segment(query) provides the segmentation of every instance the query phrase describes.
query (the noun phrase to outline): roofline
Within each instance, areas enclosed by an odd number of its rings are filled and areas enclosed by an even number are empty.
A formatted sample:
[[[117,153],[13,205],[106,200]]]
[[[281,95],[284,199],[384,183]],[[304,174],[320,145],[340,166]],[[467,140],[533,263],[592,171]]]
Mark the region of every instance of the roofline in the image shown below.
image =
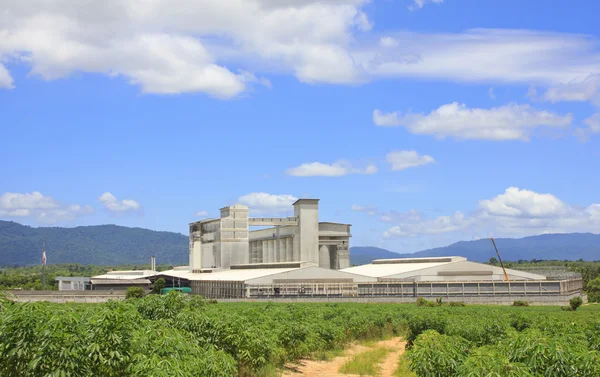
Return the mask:
[[[320,199],[311,199],[307,198],[305,199],[299,199],[292,204],[294,206],[299,203],[303,201],[308,202],[314,203],[318,203]]]

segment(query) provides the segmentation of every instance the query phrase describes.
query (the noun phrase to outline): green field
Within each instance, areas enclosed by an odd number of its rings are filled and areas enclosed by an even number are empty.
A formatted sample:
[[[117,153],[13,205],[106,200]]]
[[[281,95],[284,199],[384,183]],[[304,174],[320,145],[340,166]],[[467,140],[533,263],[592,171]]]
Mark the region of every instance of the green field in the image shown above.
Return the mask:
[[[337,304],[212,303],[193,296],[186,297],[174,292],[164,296],[152,295],[143,298],[103,304],[58,304],[40,303],[14,304],[3,300],[0,305],[0,376],[255,376],[273,375],[284,363],[338,349],[355,340],[378,339],[393,335],[405,336],[411,346],[407,353],[411,369],[421,376],[600,376],[600,305],[583,306],[576,311],[564,311],[557,307],[489,307],[477,306],[455,307],[418,307],[414,305],[341,303]]]

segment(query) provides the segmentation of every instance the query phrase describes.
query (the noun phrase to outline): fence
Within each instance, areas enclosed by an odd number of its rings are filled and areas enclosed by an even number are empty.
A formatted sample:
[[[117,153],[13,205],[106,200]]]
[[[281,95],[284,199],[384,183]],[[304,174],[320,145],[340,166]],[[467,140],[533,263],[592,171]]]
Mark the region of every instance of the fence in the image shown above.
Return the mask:
[[[422,297],[441,297],[452,298],[477,297],[568,296],[581,293],[583,286],[583,280],[548,281],[516,281],[512,282],[496,281],[474,281],[418,282],[396,281],[365,283],[286,283],[251,285],[240,282],[206,281],[192,281],[192,292],[210,298],[256,298],[260,299],[277,298],[350,298],[389,297],[409,298]]]

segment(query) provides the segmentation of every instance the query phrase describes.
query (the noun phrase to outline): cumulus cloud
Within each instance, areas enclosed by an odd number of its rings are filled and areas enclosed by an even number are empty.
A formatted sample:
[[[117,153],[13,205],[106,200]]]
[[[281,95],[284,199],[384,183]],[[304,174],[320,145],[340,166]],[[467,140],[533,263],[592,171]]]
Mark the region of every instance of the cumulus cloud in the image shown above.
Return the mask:
[[[458,211],[448,216],[441,216],[431,219],[425,217],[417,211],[411,211],[407,213],[395,213],[382,216],[382,220],[396,224],[384,233],[384,238],[390,239],[404,237],[414,237],[437,234],[456,233],[473,236],[479,234],[493,234],[497,236],[522,236],[546,233],[577,232],[596,232],[600,227],[600,204],[592,204],[582,208],[578,206],[568,204],[551,194],[547,193],[538,193],[530,190],[513,187],[508,187],[505,192],[490,199],[480,200],[476,209],[469,213]]]
[[[540,84],[548,87],[583,80],[591,74],[600,72],[599,53],[596,39],[585,35],[518,30],[476,29],[453,33],[387,32],[383,35],[372,32],[372,24],[363,9],[368,0],[331,0],[283,1],[263,0],[232,1],[158,0],[141,2],[137,0],[74,1],[68,0],[31,0],[25,5],[21,0],[5,0],[0,15],[0,60],[26,64],[33,75],[49,80],[65,77],[76,72],[82,72],[116,76],[140,87],[143,92],[166,94],[190,92],[200,92],[219,98],[233,98],[255,83],[266,83],[268,79],[253,80],[257,72],[264,74],[292,74],[300,81],[310,83],[350,84],[391,77],[418,77],[458,81]],[[0,66],[0,87],[13,87],[12,79],[4,66]],[[442,0],[414,0],[413,10]]]
[[[535,218],[558,217],[566,214],[568,210],[568,206],[552,194],[541,194],[528,190],[515,187],[509,187],[504,194],[499,195],[492,199],[486,200],[481,200],[478,208],[492,216],[522,217],[527,218]]]
[[[365,167],[356,167],[347,161],[340,160],[331,164],[327,164],[318,162],[304,163],[297,167],[291,168],[286,170],[286,175],[301,177],[323,176],[332,177],[338,177],[353,174],[364,174],[368,175],[377,173],[378,170],[375,164],[370,164]]]
[[[373,216],[377,215],[377,207],[373,205],[369,205],[365,206],[359,205],[354,204],[353,206],[352,204],[351,210],[354,212],[360,212],[365,213],[371,216]]]
[[[103,205],[106,209],[114,213],[122,213],[126,212],[137,211],[141,209],[141,205],[137,201],[130,199],[118,200],[113,194],[109,192],[104,192],[98,199]]]
[[[195,213],[196,218],[197,217],[208,217],[209,214],[208,211],[202,210]]]
[[[444,0],[413,0],[413,4],[411,4],[408,8],[411,10],[415,10],[423,8],[426,4],[431,3],[436,4],[440,4],[444,2]]]
[[[416,113],[401,114],[397,112],[384,113],[377,109],[373,113],[373,121],[378,126],[402,126],[406,128],[412,133],[430,135],[440,138],[452,137],[458,139],[514,140],[528,140],[531,132],[535,128],[544,126],[551,127],[562,127],[569,126],[572,121],[572,114],[563,115],[543,110],[536,110],[528,105],[511,104],[504,106],[487,109],[481,108],[469,108],[464,104],[453,102],[439,107],[428,114]]]
[[[47,79],[57,79],[79,71],[122,77],[141,88],[143,92],[165,94],[189,92],[201,92],[220,98],[231,98],[245,90],[251,77],[231,67],[242,67],[247,60],[275,70],[293,73],[304,82],[356,83],[362,73],[347,50],[353,33],[369,31],[372,25],[361,8],[366,0],[305,1],[301,2],[264,0],[231,1],[159,0],[148,2],[132,0],[82,1],[56,0],[52,1],[34,0],[25,5],[19,0],[8,0],[3,3],[4,12],[0,14],[0,58],[4,55],[30,64],[32,73]],[[6,72],[0,68],[0,83],[7,87]]]
[[[257,213],[279,213],[289,211],[292,209],[292,204],[299,199],[289,194],[280,195],[261,192],[254,192],[238,198],[238,202],[247,206],[250,207],[250,211]]]
[[[387,162],[391,165],[392,170],[398,171],[413,167],[429,164],[435,162],[434,158],[428,155],[419,155],[416,151],[412,150],[408,150],[404,151],[397,151],[391,152],[386,155]]]
[[[14,193],[8,192],[0,195],[0,217],[5,218],[16,218],[31,219],[39,223],[52,224],[62,222],[72,221],[80,216],[92,213],[94,211],[92,207],[88,205],[70,204],[64,204],[57,201],[51,197],[45,196],[39,192],[25,193]]]

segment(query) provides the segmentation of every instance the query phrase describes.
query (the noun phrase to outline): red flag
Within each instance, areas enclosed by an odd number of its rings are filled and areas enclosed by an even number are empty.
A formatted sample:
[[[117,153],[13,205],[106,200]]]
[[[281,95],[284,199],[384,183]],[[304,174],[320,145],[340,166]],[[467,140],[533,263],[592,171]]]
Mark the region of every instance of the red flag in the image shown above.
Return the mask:
[[[46,265],[46,256],[45,249],[42,253],[42,265]]]

